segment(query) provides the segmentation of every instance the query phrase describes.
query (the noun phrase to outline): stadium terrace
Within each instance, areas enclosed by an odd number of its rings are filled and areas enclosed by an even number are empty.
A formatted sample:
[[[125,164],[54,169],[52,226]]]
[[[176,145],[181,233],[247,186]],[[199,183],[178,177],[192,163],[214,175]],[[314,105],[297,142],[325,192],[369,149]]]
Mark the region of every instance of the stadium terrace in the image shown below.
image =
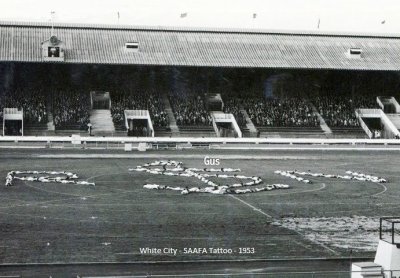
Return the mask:
[[[396,98],[400,87],[397,72],[400,68],[398,36],[371,34],[337,34],[333,33],[158,27],[114,26],[34,23],[0,22],[0,105],[3,135],[32,135],[52,136],[77,134],[95,136],[176,137],[249,137],[384,138],[389,139],[398,138],[400,123],[397,119],[400,108]]]

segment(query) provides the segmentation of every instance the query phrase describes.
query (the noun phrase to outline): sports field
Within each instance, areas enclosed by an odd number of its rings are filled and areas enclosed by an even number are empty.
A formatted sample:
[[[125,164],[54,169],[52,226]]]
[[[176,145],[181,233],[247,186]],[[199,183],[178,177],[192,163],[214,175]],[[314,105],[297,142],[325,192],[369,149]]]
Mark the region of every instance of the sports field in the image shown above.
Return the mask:
[[[236,259],[274,259],[340,257],[373,257],[378,239],[378,220],[380,216],[399,215],[400,179],[398,172],[400,161],[398,150],[342,150],[321,150],[211,151],[201,150],[148,152],[144,153],[116,151],[64,150],[1,150],[0,151],[0,176],[4,179],[9,170],[46,170],[71,171],[77,173],[81,180],[95,182],[97,186],[70,184],[31,182],[15,180],[13,187],[0,186],[0,263],[21,263],[169,261]],[[187,177],[154,175],[144,172],[128,172],[129,168],[159,159],[181,161],[185,166],[201,168],[208,167],[240,168],[244,175],[261,177],[265,183],[284,183],[290,185],[290,189],[267,191],[242,195],[217,195],[201,193],[182,195],[178,191],[144,189],[143,184],[150,183],[177,186],[202,186],[201,182]],[[342,175],[348,170],[377,175],[387,179],[388,183],[382,184],[360,181],[319,178],[311,178],[313,184],[307,184],[275,174],[274,170],[291,170],[308,171]],[[219,158],[222,163],[218,166],[205,166],[203,160],[206,155]],[[161,254],[141,254],[140,247],[162,249]],[[213,254],[209,248],[221,248],[219,252]],[[232,249],[232,254],[222,254],[223,250]],[[185,248],[192,248],[192,253],[185,253]],[[199,249],[194,248],[206,248],[207,253]]]

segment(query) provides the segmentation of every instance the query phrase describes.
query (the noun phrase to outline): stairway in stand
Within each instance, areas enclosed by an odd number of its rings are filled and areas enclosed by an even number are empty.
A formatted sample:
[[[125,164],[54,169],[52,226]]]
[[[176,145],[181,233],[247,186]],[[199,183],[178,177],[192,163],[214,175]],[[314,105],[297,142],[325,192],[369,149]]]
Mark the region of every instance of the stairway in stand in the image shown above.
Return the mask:
[[[324,119],[317,109],[313,103],[309,101],[308,103],[312,109],[314,113],[318,118],[320,125],[320,126],[322,130],[328,138],[332,136],[332,132],[331,128],[327,125]]]
[[[171,130],[172,136],[179,136],[180,132],[178,127],[176,123],[176,120],[171,107],[168,97],[166,93],[164,93],[162,97],[163,97],[163,101],[166,113],[168,114],[169,122],[169,126]],[[156,136],[158,136],[161,134],[156,133],[155,137]]]
[[[113,124],[111,113],[109,109],[92,109],[90,113],[90,122],[92,125],[92,133],[93,135],[102,136],[110,136],[114,135],[115,131],[114,122]]]
[[[52,106],[48,105],[47,108],[47,134],[50,135],[55,135],[55,128],[53,114],[51,111],[52,111]]]
[[[246,127],[244,128],[242,128],[243,137],[257,137],[258,131],[254,125],[247,112],[242,105],[241,107],[240,105],[240,111],[245,118],[246,122]]]

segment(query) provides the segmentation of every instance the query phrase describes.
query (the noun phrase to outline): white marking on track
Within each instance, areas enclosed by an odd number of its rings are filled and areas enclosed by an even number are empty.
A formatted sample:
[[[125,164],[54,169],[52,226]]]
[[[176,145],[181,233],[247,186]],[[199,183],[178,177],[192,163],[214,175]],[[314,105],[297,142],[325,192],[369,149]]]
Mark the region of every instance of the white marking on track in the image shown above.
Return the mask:
[[[387,187],[383,184],[380,184],[384,189],[381,191],[375,194],[371,195],[371,197],[375,197],[380,195],[386,192],[387,191]]]
[[[326,188],[326,184],[324,183],[322,183],[322,184],[319,188],[307,190],[298,191],[290,192],[274,193],[269,194],[268,196],[274,196],[285,195],[296,194],[305,193],[314,192],[322,190]]]
[[[255,211],[262,214],[267,217],[270,218],[274,218],[260,209],[259,209],[252,205],[237,197],[233,195],[229,195],[230,197],[235,199],[241,202],[247,206],[251,208]],[[336,255],[338,255],[338,252],[334,250],[322,243],[318,241],[314,240],[309,240],[312,242],[318,245]],[[294,229],[290,229],[302,237],[306,237],[298,231]]]
[[[235,199],[239,201],[249,207],[261,214],[262,214],[267,217],[272,218],[273,218],[272,216],[266,213],[260,209],[257,208],[241,199],[233,195],[229,194],[230,197]]]

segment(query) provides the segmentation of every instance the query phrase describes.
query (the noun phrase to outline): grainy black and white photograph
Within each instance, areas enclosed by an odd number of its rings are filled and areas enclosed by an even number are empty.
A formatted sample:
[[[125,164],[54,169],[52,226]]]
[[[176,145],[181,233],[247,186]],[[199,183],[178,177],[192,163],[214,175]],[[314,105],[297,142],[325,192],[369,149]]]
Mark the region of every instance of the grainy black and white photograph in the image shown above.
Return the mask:
[[[364,278],[400,278],[400,11],[400,2],[396,0],[107,0],[34,0],[0,0],[0,278],[50,277],[99,278],[168,277]]]

